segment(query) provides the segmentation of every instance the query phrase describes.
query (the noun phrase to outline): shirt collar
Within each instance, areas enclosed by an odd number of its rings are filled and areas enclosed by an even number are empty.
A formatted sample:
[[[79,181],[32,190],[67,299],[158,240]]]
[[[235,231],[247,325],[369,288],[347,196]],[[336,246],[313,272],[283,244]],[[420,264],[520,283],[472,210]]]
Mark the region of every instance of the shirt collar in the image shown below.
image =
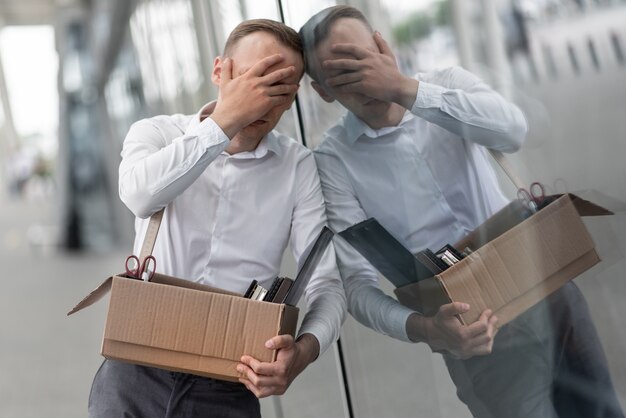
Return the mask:
[[[395,130],[399,126],[414,118],[416,116],[412,113],[406,110],[400,122],[397,126],[386,127],[378,129],[373,129],[351,112],[348,112],[344,117],[344,124],[346,132],[346,139],[350,144],[354,144],[360,137],[365,136],[372,138],[380,137],[386,135]]]
[[[255,150],[239,153],[231,156],[231,158],[242,159],[258,159],[262,158],[266,156],[268,152],[272,152],[278,156],[282,156],[282,151],[280,147],[276,133],[272,131],[265,136],[261,139]]]
[[[264,137],[259,145],[262,143],[266,144],[268,150],[274,153],[279,156],[283,155],[282,154],[282,150],[280,146],[277,134],[275,131],[271,131]]]
[[[275,131],[271,131],[264,137],[260,141],[255,150],[236,154],[232,157],[239,158],[263,158],[269,150],[278,156],[282,156],[282,151]],[[216,101],[211,101],[203,106],[195,115],[193,115],[187,129],[190,129],[200,124],[202,119],[208,117],[213,111],[216,105]]]

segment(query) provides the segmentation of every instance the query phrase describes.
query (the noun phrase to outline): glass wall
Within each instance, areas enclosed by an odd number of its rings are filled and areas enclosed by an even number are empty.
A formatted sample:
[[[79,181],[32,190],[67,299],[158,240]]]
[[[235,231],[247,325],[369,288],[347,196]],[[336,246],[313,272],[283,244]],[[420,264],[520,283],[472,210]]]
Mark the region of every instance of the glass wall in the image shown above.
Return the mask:
[[[618,321],[624,313],[618,302],[626,289],[623,280],[626,221],[626,187],[621,179],[626,178],[626,169],[620,156],[626,155],[625,125],[621,116],[626,109],[626,74],[622,51],[626,33],[626,8],[623,2],[573,2],[558,2],[558,7],[528,11],[523,21],[527,40],[526,48],[515,50],[511,57],[512,97],[524,110],[531,128],[527,142],[511,159],[526,181],[541,180],[549,193],[574,193],[615,211],[615,215],[604,217],[585,217],[585,222],[596,244],[602,263],[576,279],[586,298],[607,355],[612,376],[623,406],[626,400],[626,366],[617,353],[623,352],[625,339]]]
[[[384,416],[405,417],[413,416],[436,417],[470,417],[468,410],[457,398],[441,356],[432,354],[425,344],[408,344],[381,335],[363,326],[350,316],[343,327],[341,338],[347,394],[350,401],[351,416],[372,418]],[[428,1],[424,2],[386,2],[381,0],[345,2],[362,10],[370,20],[374,29],[379,31],[393,48],[399,66],[405,74],[413,74],[438,67],[458,64],[458,55],[449,10],[449,2]],[[307,145],[313,148],[322,141],[324,131],[336,123],[346,111],[336,102],[329,104],[323,101],[310,85],[310,78],[306,75],[299,92],[299,99],[302,106]],[[285,7],[286,22],[298,30],[312,14],[326,7],[343,3],[323,1],[308,2],[306,7],[296,0],[282,1]],[[381,277],[381,286],[387,294],[393,296],[393,286]]]

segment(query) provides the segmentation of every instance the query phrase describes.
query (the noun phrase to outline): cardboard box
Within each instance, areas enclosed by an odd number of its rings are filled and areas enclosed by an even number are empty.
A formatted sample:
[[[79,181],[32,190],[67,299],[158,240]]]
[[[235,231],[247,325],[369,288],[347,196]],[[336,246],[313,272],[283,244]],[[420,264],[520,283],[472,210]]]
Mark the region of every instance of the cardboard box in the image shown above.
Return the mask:
[[[467,246],[475,251],[458,263],[432,278],[395,289],[395,294],[401,303],[428,316],[434,315],[442,304],[458,301],[470,303],[470,311],[459,316],[465,325],[474,322],[486,308],[492,309],[499,318],[499,326],[506,324],[556,290],[600,261],[593,240],[579,216],[606,215],[612,212],[572,195],[567,194],[559,197],[547,206],[526,219],[519,218],[519,201],[513,201],[454,246],[461,251]]]
[[[165,275],[156,274],[150,283],[118,275],[109,278],[71,310],[68,315],[87,307],[111,292],[101,352],[107,358],[237,382],[238,374],[235,367],[244,353],[250,355],[261,361],[270,362],[276,359],[276,351],[265,348],[264,343],[272,337],[281,334],[295,334],[299,309],[288,305],[244,299],[241,295]]]

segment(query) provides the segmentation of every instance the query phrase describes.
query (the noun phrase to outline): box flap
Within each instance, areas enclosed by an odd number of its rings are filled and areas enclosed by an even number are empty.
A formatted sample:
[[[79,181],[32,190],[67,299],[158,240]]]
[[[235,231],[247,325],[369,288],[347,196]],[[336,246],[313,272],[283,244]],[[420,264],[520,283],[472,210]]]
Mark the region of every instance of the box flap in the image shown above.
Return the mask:
[[[264,347],[264,342],[279,333],[282,311],[281,305],[267,302],[253,301],[241,297],[215,293],[114,277],[104,338],[144,346],[156,347],[161,349],[239,361],[242,354],[248,354],[262,361],[273,361],[273,351]]]
[[[242,296],[239,294],[210,286],[162,274],[156,273],[150,282],[198,290],[235,296]],[[73,308],[67,313],[68,316],[81,310],[95,303],[108,293],[111,288],[112,277],[108,277],[104,282],[91,292]],[[122,273],[114,277],[125,278],[129,280],[137,280],[135,279],[131,279]]]
[[[529,212],[519,199],[515,199],[459,241],[453,245],[462,252],[466,247],[475,250],[481,247],[505,233],[529,217]],[[571,200],[576,210],[580,216],[589,216],[612,215],[612,212],[600,206],[573,194],[565,194],[561,195],[553,195],[546,197],[549,199],[555,199],[552,203],[532,216],[534,218],[552,205],[565,199]]]
[[[613,196],[604,193],[598,190],[594,189],[586,189],[584,190],[578,190],[572,193],[577,196],[588,201],[593,202],[597,205],[602,207],[614,213],[622,213],[626,212],[626,202],[623,201]]]
[[[573,203],[580,216],[592,216],[613,215],[613,212],[603,207],[582,198],[574,194],[570,194]]]
[[[95,303],[108,293],[111,288],[112,281],[112,277],[109,277],[101,284],[84,298],[74,307],[67,313],[68,316],[85,308]]]

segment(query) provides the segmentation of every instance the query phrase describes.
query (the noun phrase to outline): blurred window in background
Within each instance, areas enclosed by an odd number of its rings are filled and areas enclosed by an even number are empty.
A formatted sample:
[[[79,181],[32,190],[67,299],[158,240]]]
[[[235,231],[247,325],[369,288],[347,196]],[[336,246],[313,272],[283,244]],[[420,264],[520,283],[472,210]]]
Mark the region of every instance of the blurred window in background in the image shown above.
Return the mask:
[[[556,79],[558,75],[556,63],[553,55],[552,50],[549,45],[542,45],[542,51],[545,65],[546,65],[547,72],[552,79],[552,81]]]
[[[597,52],[593,41],[591,38],[587,38],[587,45],[591,59],[594,68],[598,71],[600,70],[600,64]]]
[[[580,67],[576,53],[576,52],[572,44],[568,44],[567,47],[568,54],[572,68],[573,71],[575,75],[580,75]]]
[[[137,53],[143,79],[144,93],[148,104],[163,102],[166,113],[175,113],[194,110],[183,98],[196,92],[203,80],[203,73],[201,68],[194,28],[190,0],[173,0],[171,1],[144,1],[138,5],[130,23],[132,39]]]
[[[4,109],[1,126],[3,134],[0,156],[3,160],[4,175],[11,196],[19,196],[26,194],[49,194],[52,190],[52,170],[58,149],[58,132],[59,102],[57,85],[58,57],[55,48],[55,38],[53,26],[7,26],[0,31],[0,51],[4,74],[6,90],[10,109]]]
[[[621,44],[619,35],[616,32],[612,31],[610,35],[611,43],[617,62],[621,65],[624,65],[625,62],[623,49]]]

